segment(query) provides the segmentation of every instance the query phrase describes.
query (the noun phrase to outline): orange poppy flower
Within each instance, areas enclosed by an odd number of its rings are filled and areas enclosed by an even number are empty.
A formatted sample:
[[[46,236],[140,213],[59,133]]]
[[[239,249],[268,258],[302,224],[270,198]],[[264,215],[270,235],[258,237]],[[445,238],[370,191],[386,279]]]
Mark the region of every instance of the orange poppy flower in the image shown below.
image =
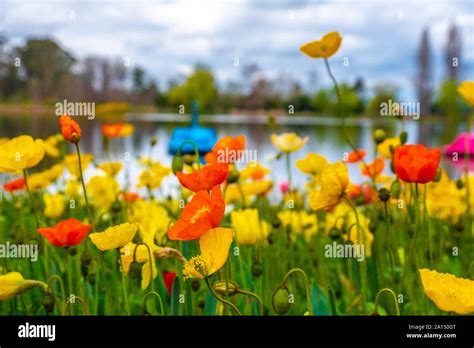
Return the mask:
[[[407,145],[399,146],[395,149],[394,156],[394,165],[396,174],[405,182],[424,183],[432,181],[436,176],[440,160],[440,149],[427,149],[424,145],[418,144],[416,145]]]
[[[44,236],[52,245],[60,247],[65,247],[77,245],[81,243],[88,233],[92,226],[91,224],[84,224],[80,221],[72,218],[59,222],[55,227],[39,228],[38,232]]]
[[[206,191],[199,191],[184,208],[179,219],[176,222],[168,231],[168,236],[170,240],[193,240],[199,238],[202,234],[208,230],[218,226],[225,212],[225,203],[219,184],[212,189],[211,194]]]
[[[211,151],[206,154],[204,158],[206,162],[210,164],[221,163],[233,163],[239,160],[246,145],[246,141],[245,136],[239,135],[235,137],[230,136],[226,136],[218,140]]]
[[[371,163],[367,164],[367,166],[363,164],[361,164],[361,170],[363,175],[370,177],[375,177],[381,173],[384,169],[385,167],[385,163],[383,158],[377,158]]]
[[[227,163],[217,163],[208,165],[197,171],[187,174],[181,172],[177,172],[176,175],[178,179],[182,186],[194,192],[197,192],[203,190],[210,191],[213,187],[222,183],[226,180],[229,172],[228,165]]]
[[[132,203],[136,202],[140,197],[138,193],[134,192],[123,192],[121,195],[122,199],[127,202]]]
[[[13,192],[25,188],[25,182],[24,178],[17,178],[19,179],[15,179],[4,184],[3,187],[6,192]]]
[[[78,143],[81,137],[81,129],[80,127],[70,116],[66,115],[62,115],[60,118],[61,132],[65,139],[73,143]]]
[[[349,153],[346,162],[353,163],[355,163],[361,160],[366,156],[366,152],[364,150],[358,149],[357,151],[353,151]]]
[[[130,136],[133,133],[134,129],[133,125],[132,125],[128,123],[115,123],[113,124],[104,124],[102,127],[102,131],[103,135],[109,138],[126,137]]]

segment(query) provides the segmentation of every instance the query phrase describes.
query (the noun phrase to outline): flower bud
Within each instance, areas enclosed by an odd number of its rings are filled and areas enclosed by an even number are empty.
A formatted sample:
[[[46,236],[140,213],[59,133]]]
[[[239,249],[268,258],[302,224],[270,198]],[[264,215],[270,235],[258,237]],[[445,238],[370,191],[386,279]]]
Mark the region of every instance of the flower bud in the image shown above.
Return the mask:
[[[199,280],[195,279],[193,279],[191,283],[191,287],[193,291],[197,292],[200,288],[200,284]]]
[[[157,140],[158,141],[156,136],[152,136],[150,139],[150,146],[153,147],[157,144]]]
[[[406,131],[402,131],[399,136],[401,144],[403,145],[406,144],[408,137],[408,133]]]
[[[87,277],[89,271],[89,267],[86,265],[82,263],[81,263],[80,267],[81,273],[84,278],[88,278]]]
[[[459,179],[456,181],[456,185],[457,189],[461,190],[462,188],[463,190],[464,185],[461,179]]]
[[[341,237],[342,233],[340,229],[335,226],[333,226],[329,231],[329,237],[333,240],[337,240]]]
[[[274,243],[274,233],[270,233],[267,237],[267,240],[270,245]]]
[[[87,280],[90,285],[95,285],[96,281],[96,274],[94,273],[90,273],[89,275],[88,273]]]
[[[286,314],[289,310],[291,306],[291,304],[289,301],[289,296],[290,294],[288,288],[285,286],[281,286],[276,289],[276,290],[273,295],[272,300],[272,304],[273,308],[276,313],[281,315]]]
[[[393,198],[397,199],[400,197],[401,189],[400,181],[398,180],[396,180],[392,182],[390,189],[391,194]]]
[[[178,154],[174,156],[172,162],[172,170],[175,175],[176,175],[177,172],[182,172],[183,168],[183,157],[180,155]]]
[[[273,227],[274,228],[276,229],[280,227],[282,223],[278,216],[276,215],[275,215],[272,220],[271,222]]]
[[[111,208],[114,213],[119,213],[121,211],[122,207],[122,205],[120,201],[116,200],[112,205]]]
[[[42,299],[42,304],[45,309],[47,313],[51,313],[54,311],[55,301],[54,296],[48,291],[46,292],[44,292]]]
[[[442,172],[440,168],[438,168],[435,178],[434,177],[433,182],[438,182],[440,181],[442,176]]]
[[[239,171],[234,168],[235,169],[230,170],[227,178],[227,182],[229,183],[233,183],[237,182],[240,176],[240,175]]]
[[[192,166],[196,160],[195,155],[191,154],[186,154],[182,157],[184,162],[187,165]]]
[[[72,256],[73,256],[77,254],[77,248],[73,246],[68,247],[66,248],[69,255]]]
[[[414,224],[410,224],[408,228],[408,233],[411,239],[414,235],[416,230],[416,225]]]
[[[383,202],[387,202],[391,198],[391,194],[389,190],[385,188],[382,188],[378,190],[378,195],[379,199]]]
[[[375,233],[377,226],[377,222],[375,221],[370,221],[368,225],[368,228],[371,233]]]
[[[92,254],[87,248],[81,255],[81,264],[88,266],[92,261]]]
[[[390,168],[392,172],[392,173],[396,174],[394,163],[394,161],[393,159],[390,163]]]
[[[253,263],[251,268],[252,274],[256,277],[260,277],[263,273],[263,268],[261,263],[257,261]]]
[[[373,138],[376,144],[379,144],[383,142],[386,138],[386,132],[382,129],[376,129],[373,134]]]
[[[216,292],[222,296],[232,296],[236,294],[238,290],[238,286],[237,283],[231,281],[227,282],[223,281],[216,281],[218,282],[214,283],[213,287]]]
[[[138,279],[141,275],[141,264],[135,261],[133,261],[130,265],[129,271],[129,275],[130,279]]]

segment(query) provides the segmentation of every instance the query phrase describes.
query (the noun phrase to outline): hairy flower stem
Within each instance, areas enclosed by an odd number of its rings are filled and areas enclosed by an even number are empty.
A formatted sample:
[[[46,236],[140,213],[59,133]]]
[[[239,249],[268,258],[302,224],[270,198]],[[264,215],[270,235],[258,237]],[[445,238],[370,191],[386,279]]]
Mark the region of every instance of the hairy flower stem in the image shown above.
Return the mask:
[[[222,298],[218,295],[210,284],[209,281],[208,277],[205,277],[204,279],[211,293],[217,300],[225,305],[226,305],[230,306],[234,313],[236,315],[240,316],[241,314],[239,310],[235,305],[228,301]]]
[[[79,296],[75,296],[74,299],[74,301],[79,301],[83,309],[84,314],[87,316],[89,316],[89,312],[87,306],[83,300]],[[73,303],[68,299],[66,303],[65,313],[68,314],[69,314],[69,310],[68,312],[71,303]]]
[[[378,309],[379,305],[380,297],[384,292],[386,292],[390,293],[393,300],[393,302],[395,309],[395,314],[396,316],[400,316],[400,312],[396,295],[395,294],[390,288],[382,288],[377,294],[375,300],[375,307],[374,312],[377,313],[378,313]]]
[[[256,294],[252,292],[246,290],[238,289],[237,292],[238,293],[250,296],[255,298],[257,301],[259,305],[259,309],[260,315],[262,315],[263,317],[264,311],[264,306],[262,301],[260,297]]]
[[[184,145],[188,143],[189,144],[193,145],[195,153],[196,159],[196,161],[198,165],[198,169],[202,168],[201,167],[201,164],[199,152],[197,145],[194,141],[189,140],[185,140],[187,141],[182,142],[178,149],[177,154],[177,155],[181,155],[181,150]]]
[[[327,58],[324,58],[326,69],[333,83],[336,93],[338,100],[339,108],[339,112],[342,122],[342,127],[344,139],[353,151],[357,152],[357,149],[348,136],[346,124],[346,119],[342,102],[342,99],[338,83],[331,71],[328,60]],[[368,166],[363,157],[361,160],[366,170],[370,173]],[[375,187],[375,179],[371,176],[374,185]]]
[[[359,262],[360,279],[362,304],[364,315],[367,314],[366,287],[366,266],[365,261]],[[350,205],[355,215],[357,227],[357,242],[361,244],[361,240],[360,229],[361,229],[359,217],[358,212],[356,207],[349,198],[345,195],[343,195],[344,200]],[[363,245],[365,245],[365,234],[364,232],[362,240]]]
[[[125,281],[125,276],[122,269],[120,273],[121,273],[121,279],[123,295],[126,313],[130,316],[131,315],[130,310],[128,299],[127,289],[127,285]],[[121,258],[120,251],[119,249],[116,249],[118,254],[118,260],[120,263]]]
[[[290,192],[291,194],[292,186],[292,182],[291,165],[291,157],[289,152],[285,154],[286,160],[286,164],[288,176],[288,192]]]
[[[306,293],[307,308],[309,315],[313,315],[313,311],[311,299],[311,294],[310,283],[309,279],[306,274],[302,269],[298,268],[294,268],[289,271],[285,275],[281,284],[280,287],[284,287],[290,275],[294,273],[298,273],[302,275],[304,279],[305,283]]]
[[[55,280],[59,283],[62,297],[63,306],[63,310],[59,312],[63,315],[64,315],[66,311],[66,298],[64,286],[63,281],[59,276],[55,275],[53,275],[48,279],[47,286],[50,291],[53,295],[55,297],[53,288],[51,283]]]
[[[158,300],[160,304],[160,308],[161,316],[164,316],[164,309],[163,302],[161,297],[157,292],[153,291],[149,291],[145,296],[144,300],[144,304],[143,304],[145,313],[147,310],[147,302],[148,298],[152,295],[156,297]]]
[[[90,222],[92,225],[92,230],[94,230],[94,221],[91,208],[89,202],[85,184],[83,176],[82,164],[80,150],[78,143],[74,143],[76,150],[78,159],[78,163],[80,178],[81,183],[83,191],[87,211],[89,216]]]

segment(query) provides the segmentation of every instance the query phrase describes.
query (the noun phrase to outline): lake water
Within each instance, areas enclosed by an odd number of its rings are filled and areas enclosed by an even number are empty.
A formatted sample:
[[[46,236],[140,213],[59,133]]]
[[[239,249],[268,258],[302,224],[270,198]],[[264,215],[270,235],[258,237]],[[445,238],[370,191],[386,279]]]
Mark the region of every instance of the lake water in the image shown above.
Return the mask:
[[[272,133],[294,132],[303,137],[308,136],[310,140],[300,151],[292,154],[292,162],[305,157],[307,153],[314,152],[324,155],[331,162],[342,161],[343,153],[351,151],[343,139],[339,119],[331,117],[310,117],[296,116],[277,118],[277,127],[272,129],[267,124],[267,117],[232,115],[200,116],[200,126],[215,128],[218,136],[243,134],[247,140],[247,149],[256,151],[257,159],[260,163],[272,170],[270,177],[277,184],[287,180],[287,173],[284,159],[272,160],[277,151],[269,139]],[[148,156],[150,152],[149,139],[155,135],[159,141],[152,151],[153,158],[169,166],[172,158],[168,153],[168,145],[172,129],[177,126],[183,127],[189,125],[190,119],[188,115],[156,114],[143,115],[131,114],[127,116],[127,121],[134,124],[136,130],[131,138],[111,139],[111,152],[112,160],[123,161],[125,153],[129,153],[132,160],[126,164],[132,183],[136,183],[142,168],[132,159],[140,156]],[[349,133],[354,144],[359,148],[365,149],[368,153],[367,160],[372,161],[373,155],[372,131],[378,127],[389,128],[389,136],[395,136],[405,129],[409,134],[409,143],[417,143],[420,122],[406,119],[396,120],[348,119]],[[43,138],[59,131],[58,119],[54,116],[42,117],[17,116],[13,117],[0,116],[0,137],[10,137],[25,134]],[[96,120],[88,120],[83,117],[78,120],[82,129],[81,149],[83,153],[93,153],[98,163],[107,161],[102,141],[101,126],[103,122]],[[164,180],[161,194],[173,194],[177,186],[177,180],[173,175]],[[363,181],[358,164],[349,164],[350,179],[355,183]],[[302,187],[308,178],[294,167],[292,172],[294,185]],[[440,146],[439,137],[433,136],[426,145]],[[434,127],[435,133],[442,134],[444,125],[440,124]],[[86,172],[86,178],[97,173],[92,168]],[[456,175],[457,169],[449,167],[451,175]],[[118,179],[123,181],[126,175],[123,170]],[[386,168],[385,172],[389,175],[390,169]],[[278,194],[277,190],[271,194]]]

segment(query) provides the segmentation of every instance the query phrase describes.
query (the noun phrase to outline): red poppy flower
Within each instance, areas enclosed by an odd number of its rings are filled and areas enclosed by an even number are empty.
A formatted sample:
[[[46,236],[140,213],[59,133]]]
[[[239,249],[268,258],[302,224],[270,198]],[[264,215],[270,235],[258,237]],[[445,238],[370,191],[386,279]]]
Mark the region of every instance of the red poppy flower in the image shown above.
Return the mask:
[[[217,184],[212,190],[211,194],[206,191],[199,191],[184,208],[179,218],[173,226],[169,229],[168,234],[169,239],[174,240],[193,240],[198,238],[205,232],[210,229],[217,227],[222,219],[225,209],[225,202],[220,188]]]
[[[358,149],[357,151],[353,151],[348,154],[348,157],[346,162],[353,163],[355,163],[361,160],[366,156],[366,152],[364,150]]]
[[[78,143],[81,137],[81,129],[79,125],[72,119],[67,115],[62,115],[60,118],[61,132],[65,139],[73,143]]]
[[[169,295],[171,295],[172,287],[176,276],[176,272],[169,272],[163,271],[162,274],[164,281],[165,285]]]
[[[396,174],[405,182],[424,183],[432,181],[436,176],[440,160],[440,149],[429,149],[420,143],[416,145],[407,145],[399,146],[395,149],[394,156],[394,165]]]
[[[362,174],[369,177],[374,177],[378,175],[383,171],[385,167],[385,163],[383,158],[377,158],[371,163],[367,164],[367,166],[362,164],[361,165]]]
[[[24,178],[19,178],[8,182],[3,185],[5,191],[9,192],[13,192],[25,188],[25,182]]]
[[[177,177],[182,186],[194,192],[197,192],[203,190],[209,191],[215,186],[220,184],[224,182],[228,175],[229,171],[227,163],[218,163],[214,164],[208,165],[199,170],[192,173],[186,174],[182,172],[177,172]]]
[[[205,161],[210,164],[221,163],[233,163],[240,159],[243,150],[245,150],[246,142],[245,136],[240,135],[235,137],[230,136],[226,136],[218,140],[218,142],[214,145],[212,150],[205,155]]]
[[[72,218],[59,222],[55,227],[39,228],[38,232],[44,236],[52,245],[60,247],[65,247],[77,245],[81,243],[84,239],[92,226],[91,224],[84,224],[80,221]]]

